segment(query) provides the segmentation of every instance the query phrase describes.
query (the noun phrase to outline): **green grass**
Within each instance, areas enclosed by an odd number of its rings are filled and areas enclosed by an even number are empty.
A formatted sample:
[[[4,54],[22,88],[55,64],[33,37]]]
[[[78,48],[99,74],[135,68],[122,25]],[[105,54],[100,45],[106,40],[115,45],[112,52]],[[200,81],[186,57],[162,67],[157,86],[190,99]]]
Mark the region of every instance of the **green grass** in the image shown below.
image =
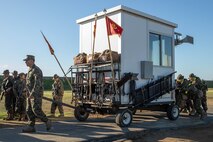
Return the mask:
[[[42,108],[45,113],[47,116],[50,115],[51,102],[50,102],[43,100]],[[0,119],[3,119],[7,115],[5,110],[4,103],[4,98],[0,103]],[[71,100],[71,91],[65,91],[63,99],[64,104],[65,103],[70,104]],[[73,109],[66,107],[62,107],[64,108],[65,116],[68,117],[72,117],[73,115]],[[52,98],[52,92],[50,91],[44,91],[44,96],[51,98]],[[58,108],[56,111],[56,116],[59,115]]]

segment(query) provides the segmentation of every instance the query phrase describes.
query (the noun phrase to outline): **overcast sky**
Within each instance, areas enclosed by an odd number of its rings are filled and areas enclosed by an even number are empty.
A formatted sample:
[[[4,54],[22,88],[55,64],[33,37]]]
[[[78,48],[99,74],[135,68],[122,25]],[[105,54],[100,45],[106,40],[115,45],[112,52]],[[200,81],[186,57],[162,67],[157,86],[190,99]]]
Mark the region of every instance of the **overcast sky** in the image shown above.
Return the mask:
[[[61,63],[66,72],[73,63],[73,57],[78,54],[79,44],[79,27],[76,23],[76,20],[103,10],[104,8],[108,9],[118,5],[122,5],[150,14],[178,24],[178,28],[174,30],[185,35],[187,34],[193,36],[195,40],[194,45],[186,44],[176,47],[176,53],[175,57],[176,61],[175,69],[177,74],[181,73],[186,76],[192,72],[204,79],[213,80],[213,54],[213,49],[212,44],[213,38],[212,34],[213,30],[213,19],[212,15],[213,11],[213,0],[139,0],[0,0],[0,72],[2,73],[4,69],[9,69],[11,71],[16,70],[20,72],[27,72],[27,68],[23,60],[27,54],[32,54],[36,56],[36,64],[42,69],[45,76],[51,76],[56,73],[62,76],[62,72],[54,58],[50,54],[46,44],[41,35],[40,30],[42,30],[53,47],[56,55]]]

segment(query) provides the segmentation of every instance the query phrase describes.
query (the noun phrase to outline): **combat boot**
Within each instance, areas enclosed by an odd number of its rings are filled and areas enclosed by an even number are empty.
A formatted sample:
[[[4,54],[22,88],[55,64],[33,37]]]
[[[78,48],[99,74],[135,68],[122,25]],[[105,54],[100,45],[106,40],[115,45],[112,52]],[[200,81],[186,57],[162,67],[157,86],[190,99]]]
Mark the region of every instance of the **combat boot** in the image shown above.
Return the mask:
[[[4,120],[13,120],[13,114],[11,113],[9,113],[7,118]]]
[[[47,131],[51,130],[52,126],[52,124],[51,120],[48,120],[46,123],[46,129]]]
[[[31,126],[29,125],[24,128],[22,130],[23,133],[31,133],[36,132],[36,130],[34,126]]]
[[[55,113],[51,113],[48,117],[55,117]]]
[[[194,116],[196,113],[195,109],[192,109],[192,111],[190,111],[189,115],[192,116]]]
[[[59,117],[64,117],[64,114],[63,113],[58,116]]]
[[[204,120],[207,116],[207,115],[203,110],[200,118],[202,120]]]

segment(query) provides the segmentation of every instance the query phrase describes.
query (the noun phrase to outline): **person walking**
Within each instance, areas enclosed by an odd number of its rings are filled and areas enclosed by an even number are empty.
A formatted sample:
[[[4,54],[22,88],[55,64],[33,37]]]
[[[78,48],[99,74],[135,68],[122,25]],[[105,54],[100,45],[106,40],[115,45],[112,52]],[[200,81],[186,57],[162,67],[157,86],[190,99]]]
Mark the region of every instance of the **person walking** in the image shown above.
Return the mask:
[[[53,101],[51,105],[51,116],[54,117],[55,115],[56,108],[58,107],[59,113],[60,113],[59,117],[64,117],[64,112],[62,104],[62,102],[64,91],[63,83],[60,79],[60,78],[56,73],[53,77],[54,83],[53,82],[52,87],[53,93],[52,91]]]
[[[27,55],[26,59],[24,59],[24,60],[26,64],[29,68],[26,79],[26,87],[28,95],[27,108],[27,114],[29,122],[29,123],[26,127],[22,129],[22,132],[31,133],[29,132],[34,132],[36,131],[35,126],[36,118],[42,119],[40,120],[44,122],[45,122],[47,131],[49,131],[50,130],[52,126],[51,122],[47,117],[43,111],[42,109],[42,105],[43,87],[43,74],[41,70],[38,66],[35,65],[35,57],[32,55]]]

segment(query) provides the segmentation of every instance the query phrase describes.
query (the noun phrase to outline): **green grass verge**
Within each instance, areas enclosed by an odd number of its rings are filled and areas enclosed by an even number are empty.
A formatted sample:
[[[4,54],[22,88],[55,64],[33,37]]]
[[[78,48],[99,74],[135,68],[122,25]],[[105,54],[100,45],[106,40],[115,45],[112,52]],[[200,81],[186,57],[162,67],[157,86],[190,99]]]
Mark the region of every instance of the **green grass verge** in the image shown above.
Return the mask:
[[[50,102],[43,100],[42,107],[43,110],[47,116],[50,115],[51,102]],[[0,103],[0,119],[3,119],[7,115],[5,110],[4,103],[4,98]],[[63,99],[64,104],[65,103],[70,104],[71,100],[71,91],[65,91]],[[65,116],[68,117],[72,117],[73,115],[73,109],[66,107],[64,107]],[[52,92],[50,91],[44,91],[44,96],[51,98],[52,98]],[[56,116],[60,114],[59,113],[57,109],[56,112]]]

